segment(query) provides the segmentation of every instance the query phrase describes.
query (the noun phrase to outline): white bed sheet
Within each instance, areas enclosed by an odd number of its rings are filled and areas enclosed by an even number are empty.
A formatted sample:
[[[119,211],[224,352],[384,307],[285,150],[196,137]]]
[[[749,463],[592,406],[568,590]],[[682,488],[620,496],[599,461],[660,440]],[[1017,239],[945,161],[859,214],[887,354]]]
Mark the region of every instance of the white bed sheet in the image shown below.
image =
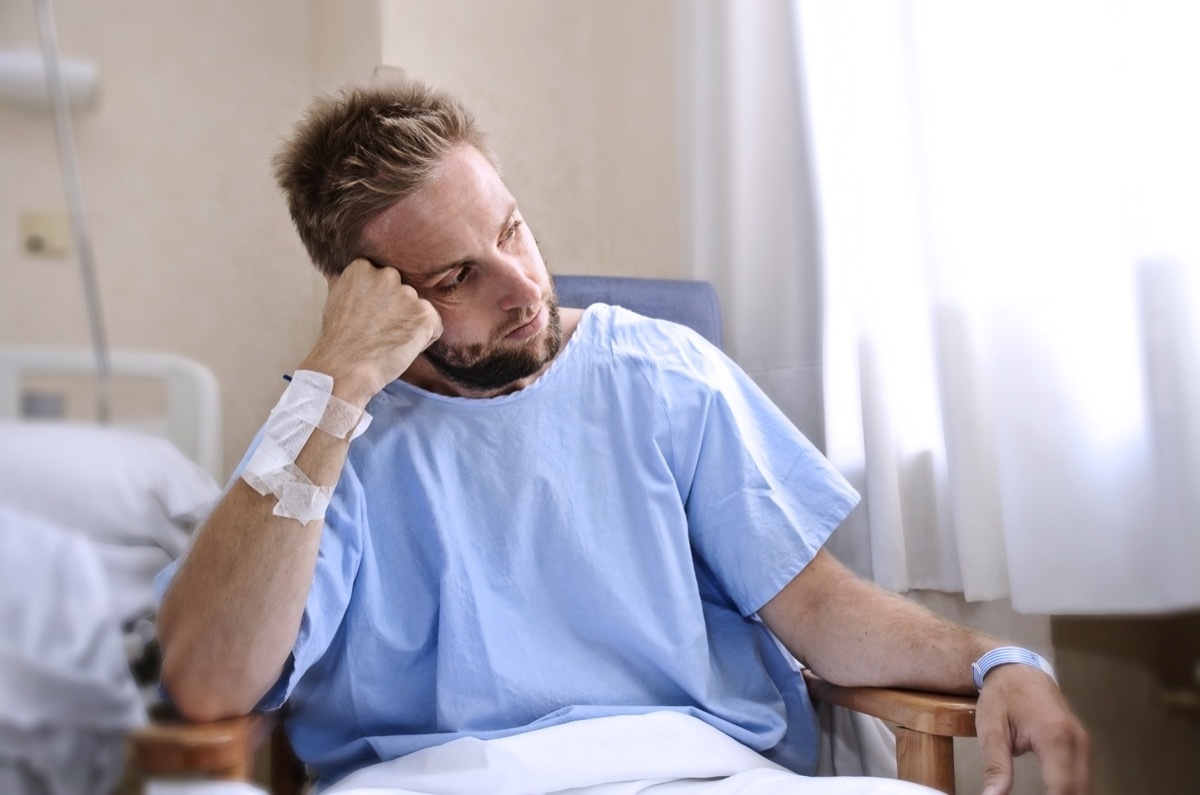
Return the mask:
[[[121,634],[110,603],[108,582],[91,542],[38,517],[0,506],[0,627],[0,740],[0,791],[11,793],[69,792],[84,795],[109,793],[123,769],[125,732],[146,722],[146,713],[127,664]]]

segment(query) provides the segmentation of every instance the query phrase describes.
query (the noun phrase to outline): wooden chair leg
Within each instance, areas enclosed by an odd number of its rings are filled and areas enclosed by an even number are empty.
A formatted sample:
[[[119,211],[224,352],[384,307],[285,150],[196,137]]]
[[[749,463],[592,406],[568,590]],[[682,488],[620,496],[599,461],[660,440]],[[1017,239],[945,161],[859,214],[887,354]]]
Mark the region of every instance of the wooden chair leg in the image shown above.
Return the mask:
[[[293,753],[282,722],[275,726],[270,739],[271,766],[270,771],[270,795],[298,795],[302,792],[306,777],[304,769]]]
[[[955,795],[953,737],[933,735],[898,726],[896,730],[897,752],[899,762],[898,777],[902,780],[922,784],[951,795]]]

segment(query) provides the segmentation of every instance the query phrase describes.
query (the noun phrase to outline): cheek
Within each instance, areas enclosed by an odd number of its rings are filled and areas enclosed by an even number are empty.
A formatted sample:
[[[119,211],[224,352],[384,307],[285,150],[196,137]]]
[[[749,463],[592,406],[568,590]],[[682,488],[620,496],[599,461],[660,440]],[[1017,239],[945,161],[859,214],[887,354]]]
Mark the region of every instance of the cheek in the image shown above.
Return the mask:
[[[451,346],[467,346],[489,341],[495,333],[495,329],[490,327],[484,317],[485,313],[460,305],[435,305],[443,323],[443,333],[438,341]]]

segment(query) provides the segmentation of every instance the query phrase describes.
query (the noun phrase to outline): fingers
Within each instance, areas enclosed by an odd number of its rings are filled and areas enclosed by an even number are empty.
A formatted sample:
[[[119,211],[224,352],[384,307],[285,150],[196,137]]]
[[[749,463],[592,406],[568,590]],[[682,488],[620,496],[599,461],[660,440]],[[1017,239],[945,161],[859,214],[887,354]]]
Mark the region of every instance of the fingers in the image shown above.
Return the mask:
[[[1013,743],[1011,734],[1006,721],[991,721],[986,726],[979,722],[977,726],[983,761],[983,779],[984,787],[981,795],[1007,795],[1012,787],[1013,777]]]
[[[1090,792],[1090,742],[1082,727],[1067,714],[1059,720],[1040,726],[1031,742],[1032,749],[1038,758],[1047,795],[1085,795]],[[1013,784],[1013,756],[1023,751],[1014,747],[1011,735],[1005,726],[995,728],[981,729],[979,736],[982,749],[984,787],[981,795],[1007,795]]]
[[[312,350],[305,360],[309,367],[327,373],[352,386],[355,399],[369,399],[388,383],[401,376],[424,350],[441,336],[443,329],[441,317],[432,303],[422,298],[412,286],[405,283],[398,270],[388,267],[378,267],[365,258],[356,258],[339,274],[329,279],[321,331]]]
[[[431,303],[423,300],[422,302],[428,309],[428,313],[432,315],[430,320],[431,328],[429,344],[431,344],[440,338],[444,329],[441,317]]]
[[[990,673],[978,701],[977,724],[984,764],[984,795],[1003,795],[1011,790],[1013,779],[1013,757],[1032,750],[1038,759],[1046,794],[1051,795],[1087,795],[1090,791],[1090,741],[1082,725],[1071,711],[1057,685],[1040,671],[1026,666],[1008,664]]]
[[[1075,772],[1076,780],[1081,783],[1078,791],[1083,794],[1091,793],[1091,739],[1080,726],[1081,735],[1078,744],[1078,749]]]
[[[1032,748],[1041,765],[1043,780],[1048,795],[1081,795],[1090,792],[1090,742],[1081,725],[1068,713],[1064,713],[1060,718],[1042,727],[1038,736],[1031,738]]]
[[[365,258],[359,257],[350,262],[343,270],[337,273],[326,275],[327,286],[331,288],[343,276],[349,271],[353,270],[361,270],[366,267],[375,268],[375,265]]]

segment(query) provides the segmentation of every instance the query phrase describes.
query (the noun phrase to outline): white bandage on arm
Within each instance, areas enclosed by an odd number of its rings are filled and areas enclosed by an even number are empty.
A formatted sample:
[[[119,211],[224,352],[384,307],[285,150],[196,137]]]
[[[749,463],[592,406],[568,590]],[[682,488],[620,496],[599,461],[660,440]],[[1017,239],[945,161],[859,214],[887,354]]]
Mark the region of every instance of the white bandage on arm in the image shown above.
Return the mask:
[[[371,415],[332,395],[333,378],[327,374],[298,369],[269,417],[262,439],[242,473],[242,478],[260,495],[274,495],[277,500],[273,515],[295,519],[303,523],[323,518],[333,492],[333,486],[316,486],[296,465],[296,459],[314,431],[318,429],[340,439],[355,439],[370,425]]]

